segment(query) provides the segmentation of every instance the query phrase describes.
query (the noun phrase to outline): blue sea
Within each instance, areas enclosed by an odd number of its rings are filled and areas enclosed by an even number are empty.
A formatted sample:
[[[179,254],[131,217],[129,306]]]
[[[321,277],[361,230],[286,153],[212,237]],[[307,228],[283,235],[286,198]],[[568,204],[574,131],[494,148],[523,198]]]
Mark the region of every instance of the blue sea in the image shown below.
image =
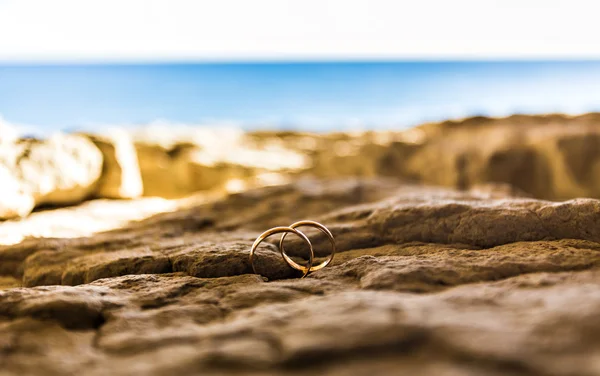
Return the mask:
[[[357,129],[401,129],[423,122],[479,115],[503,116],[515,113],[580,113],[600,110],[600,61],[531,61],[425,62],[404,62],[203,63],[16,65],[0,65],[0,117],[4,122],[31,127],[43,131],[86,129],[111,125],[136,126],[157,122],[203,126],[236,125],[249,129],[265,128],[322,131]]]

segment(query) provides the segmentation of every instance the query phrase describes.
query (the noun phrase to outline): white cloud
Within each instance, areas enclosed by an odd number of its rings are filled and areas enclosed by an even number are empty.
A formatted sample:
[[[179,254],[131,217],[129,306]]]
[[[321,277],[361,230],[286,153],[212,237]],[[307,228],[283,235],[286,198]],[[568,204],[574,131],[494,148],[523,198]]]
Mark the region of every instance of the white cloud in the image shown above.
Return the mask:
[[[597,15],[600,7],[595,0],[425,0],[413,1],[391,0],[52,0],[0,0],[0,60],[118,60],[207,59],[363,58],[450,57],[600,57],[600,45],[597,41]]]

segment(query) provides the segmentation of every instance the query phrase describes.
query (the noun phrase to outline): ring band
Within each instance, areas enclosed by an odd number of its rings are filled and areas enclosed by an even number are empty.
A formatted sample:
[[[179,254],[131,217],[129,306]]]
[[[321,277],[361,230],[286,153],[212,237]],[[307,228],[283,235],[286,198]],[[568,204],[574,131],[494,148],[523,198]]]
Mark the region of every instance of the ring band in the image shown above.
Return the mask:
[[[306,277],[311,270],[314,258],[314,254],[313,247],[309,239],[301,232],[290,226],[291,227],[274,227],[262,233],[255,241],[252,246],[249,257],[253,272],[258,275],[254,265],[254,253],[261,242],[270,236],[279,233],[283,233],[282,241],[287,233],[292,232],[304,240],[308,244],[310,253],[309,256],[308,267],[297,264],[283,253],[283,250],[280,246],[280,251],[285,261],[295,269],[303,272],[302,278]],[[296,267],[295,267],[290,264],[290,260]]]
[[[303,226],[316,228],[326,235],[329,239],[332,246],[332,253],[325,261],[318,265],[312,267],[312,260],[307,267],[299,264],[292,260],[285,252],[283,244],[288,231],[284,232],[279,243],[279,249],[284,259],[290,267],[303,272],[304,276],[311,272],[317,271],[327,266],[332,261],[336,251],[336,245],[332,233],[323,225],[314,221],[305,220],[294,223],[288,227],[294,230],[298,227],[302,227]],[[311,245],[311,252],[313,251]]]

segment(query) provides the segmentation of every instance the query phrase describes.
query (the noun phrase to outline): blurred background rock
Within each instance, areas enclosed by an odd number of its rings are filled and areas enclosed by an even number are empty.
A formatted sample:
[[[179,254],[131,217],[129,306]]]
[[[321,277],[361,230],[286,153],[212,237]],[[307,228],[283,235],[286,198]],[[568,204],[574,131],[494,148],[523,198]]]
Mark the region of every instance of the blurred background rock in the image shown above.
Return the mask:
[[[283,183],[302,176],[335,177],[394,177],[407,182],[466,189],[490,183],[505,184],[533,197],[551,200],[561,200],[578,197],[600,198],[600,114],[592,113],[578,116],[554,115],[516,115],[504,118],[472,117],[463,120],[424,124],[404,131],[375,131],[336,133],[313,133],[286,131],[265,131],[247,132],[234,128],[157,128],[115,129],[95,134],[57,134],[45,139],[18,138],[18,132],[5,125],[0,150],[0,172],[3,178],[0,213],[2,219],[26,216],[36,207],[47,205],[57,206],[76,203],[93,198],[130,199],[142,197],[181,198],[200,191],[237,192],[248,188]]]

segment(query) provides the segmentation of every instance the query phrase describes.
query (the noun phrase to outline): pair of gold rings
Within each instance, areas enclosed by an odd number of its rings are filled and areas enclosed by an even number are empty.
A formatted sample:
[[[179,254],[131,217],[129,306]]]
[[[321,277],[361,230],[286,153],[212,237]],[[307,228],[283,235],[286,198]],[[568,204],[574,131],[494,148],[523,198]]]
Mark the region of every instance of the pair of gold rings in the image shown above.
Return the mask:
[[[274,227],[262,233],[255,241],[252,246],[249,257],[252,268],[255,274],[259,274],[256,270],[254,264],[254,255],[259,244],[271,235],[282,233],[282,236],[279,243],[279,249],[284,261],[291,267],[302,272],[302,278],[306,277],[309,273],[317,271],[329,265],[333,259],[336,249],[335,241],[331,232],[323,225],[317,222],[308,220],[304,220],[292,224],[288,227]],[[316,228],[326,235],[329,239],[332,247],[332,252],[328,258],[320,264],[313,266],[314,252],[312,244],[306,235],[300,231],[296,229],[298,227],[311,227]],[[309,257],[307,266],[301,265],[292,260],[285,252],[283,244],[287,233],[292,233],[298,236],[308,245],[309,251]]]

